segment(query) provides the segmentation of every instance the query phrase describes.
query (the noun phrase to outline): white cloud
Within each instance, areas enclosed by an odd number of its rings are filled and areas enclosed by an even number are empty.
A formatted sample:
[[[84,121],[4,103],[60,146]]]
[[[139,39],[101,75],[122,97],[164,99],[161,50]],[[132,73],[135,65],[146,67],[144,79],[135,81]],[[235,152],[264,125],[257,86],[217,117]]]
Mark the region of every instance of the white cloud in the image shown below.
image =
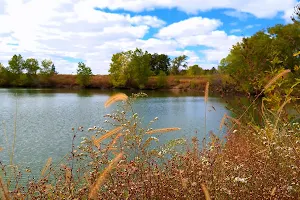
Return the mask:
[[[251,29],[255,27],[260,27],[262,25],[260,24],[251,24],[253,25],[248,25],[244,28],[247,29]]]
[[[289,9],[293,7],[297,2],[296,0],[247,0],[244,1],[232,0],[219,1],[221,0],[209,0],[211,1],[203,0],[191,0],[187,2],[186,0],[159,0],[161,1],[153,0],[103,0],[99,1],[95,0],[87,0],[90,5],[95,5],[100,8],[107,8],[113,10],[122,9],[135,12],[157,8],[176,8],[185,12],[194,14],[200,11],[205,11],[218,8],[224,8],[233,9],[240,12],[244,12],[249,13],[259,18],[269,18],[274,17],[277,13],[282,11],[285,12]]]
[[[34,57],[40,60],[46,58],[52,59],[60,73],[70,73],[76,71],[76,64],[66,57],[81,59],[89,65],[95,74],[102,73],[108,73],[109,64],[112,54],[117,52],[137,48],[141,48],[152,53],[157,52],[175,56],[186,54],[189,58],[189,64],[195,64],[200,63],[201,66],[212,66],[227,54],[231,46],[242,38],[227,34],[220,29],[222,25],[221,20],[198,17],[192,17],[166,26],[166,22],[155,16],[109,12],[104,12],[101,8],[118,9],[136,12],[158,8],[176,8],[187,13],[193,13],[220,8],[230,9],[239,12],[249,13],[257,17],[266,18],[274,16],[281,11],[286,15],[294,4],[295,0],[286,0],[283,5],[281,0],[250,0],[245,2],[234,0],[221,1],[217,0],[208,1],[200,0],[192,0],[187,3],[185,0],[100,0],[87,0],[83,1],[75,0],[45,1],[37,0],[0,0],[0,62],[5,64],[14,53],[22,54],[24,58]],[[155,38],[144,39],[145,34],[152,33],[159,28]],[[200,51],[196,49],[200,46],[204,46],[208,48]],[[95,10],[96,6],[101,10]],[[19,44],[17,46],[7,44]],[[204,54],[202,58],[199,53]]]
[[[92,68],[94,73],[107,73],[110,59],[112,54],[121,50],[118,40],[128,40],[134,48],[151,27],[156,28],[160,27],[166,23],[154,16],[147,16],[111,13],[95,10],[92,4],[90,5],[86,2],[78,2],[69,0],[57,1],[50,1],[30,0],[25,2],[21,0],[17,0],[13,1],[9,0],[4,1],[0,0],[1,5],[4,5],[3,10],[0,9],[0,26],[3,27],[0,31],[0,62],[6,64],[13,54],[20,53],[25,58],[30,57],[34,57],[40,60],[46,58],[50,58],[55,62],[57,69],[60,73],[73,73],[77,64],[63,57],[68,57],[85,60]],[[114,44],[102,49],[96,48],[107,43]],[[18,46],[6,45],[8,44],[18,44]]]
[[[200,34],[205,34],[210,32],[218,27],[222,25],[222,22],[218,20],[199,17],[194,17],[187,19],[170,25],[161,29],[160,30],[156,36],[160,38],[169,38],[186,36],[190,36]]]
[[[294,16],[295,16],[294,11],[294,9],[292,8],[288,8],[290,9],[285,10],[284,15],[283,13],[282,17],[285,21],[287,23],[292,23],[292,21],[291,17]]]
[[[243,31],[240,29],[233,29],[229,31],[231,32],[229,33],[238,33]]]
[[[234,10],[236,11],[225,11],[224,14],[229,16],[237,18],[242,21],[248,20],[246,19],[249,17],[251,16],[247,13],[238,11]]]

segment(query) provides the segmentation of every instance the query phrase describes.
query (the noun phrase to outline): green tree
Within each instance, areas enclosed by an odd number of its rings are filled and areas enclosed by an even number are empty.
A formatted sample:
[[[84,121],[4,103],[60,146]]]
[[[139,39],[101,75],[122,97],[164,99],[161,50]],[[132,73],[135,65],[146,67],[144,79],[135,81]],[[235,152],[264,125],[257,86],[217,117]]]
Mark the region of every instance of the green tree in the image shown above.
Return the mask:
[[[38,60],[33,58],[28,58],[23,64],[23,69],[25,69],[26,70],[28,75],[36,75],[38,70],[40,69]]]
[[[77,75],[76,79],[78,84],[82,87],[85,87],[89,85],[90,83],[91,78],[92,74],[92,72],[91,68],[85,65],[85,63],[81,62],[79,62],[78,65],[77,71]]]
[[[148,81],[149,75],[150,77],[151,72],[150,68],[151,54],[146,51],[147,52],[143,52],[143,50],[137,48],[132,54],[131,59],[129,65],[132,70],[132,78],[135,83],[136,84],[137,84],[140,89],[144,88],[145,85]]]
[[[253,93],[258,92],[262,89],[263,85],[263,80],[266,76],[266,72],[272,70],[271,63],[273,59],[273,54],[274,50],[271,37],[267,34],[262,31],[260,31],[248,38],[244,38],[241,42],[233,46],[228,56],[222,62],[222,68],[240,85],[242,90],[248,92]]]
[[[193,66],[188,67],[187,72],[187,74],[191,76],[196,75],[200,75],[204,73],[202,68],[197,65],[193,65]]]
[[[14,74],[18,75],[22,74],[23,67],[24,63],[23,57],[20,54],[18,55],[15,54],[8,62],[8,70],[12,72]]]
[[[164,71],[160,71],[157,78],[157,86],[161,88],[162,87],[166,86],[167,82],[167,76],[165,72]]]
[[[187,67],[187,63],[186,61],[188,57],[185,55],[180,55],[182,56],[175,57],[172,61],[171,70],[171,74],[175,74],[173,75],[179,74],[180,67],[183,67],[185,70]]]
[[[221,73],[225,74],[226,72],[226,67],[228,64],[226,58],[225,58],[221,59],[221,60],[218,67],[218,71]]]
[[[9,79],[9,73],[7,69],[1,64],[3,63],[0,63],[0,86],[8,85]]]
[[[129,79],[130,79],[130,74],[131,76],[129,65],[131,58],[132,51],[128,51],[126,52],[122,52],[114,54],[113,55],[111,60],[109,72],[110,74],[111,81],[114,87],[124,87]]]
[[[150,62],[151,71],[153,71],[155,75],[157,75],[161,72],[160,71],[166,72],[165,73],[167,76],[169,73],[170,63],[170,59],[168,55],[164,54],[159,54],[156,53],[152,54]]]
[[[51,74],[58,74],[58,71],[57,73],[56,68],[54,64],[52,64],[51,69]]]
[[[137,49],[134,51],[130,51],[117,53],[113,55],[111,61],[109,70],[112,83],[115,87],[122,87],[126,85],[130,85],[134,84],[140,88],[143,88],[147,82],[150,75],[151,75],[150,64],[151,58],[151,54],[146,51],[145,53],[142,49],[135,48]]]
[[[50,60],[44,59],[43,61],[42,59],[40,73],[43,75],[49,76],[50,75],[53,73],[53,69],[52,68],[53,62],[49,59]],[[55,72],[55,67],[54,70]]]

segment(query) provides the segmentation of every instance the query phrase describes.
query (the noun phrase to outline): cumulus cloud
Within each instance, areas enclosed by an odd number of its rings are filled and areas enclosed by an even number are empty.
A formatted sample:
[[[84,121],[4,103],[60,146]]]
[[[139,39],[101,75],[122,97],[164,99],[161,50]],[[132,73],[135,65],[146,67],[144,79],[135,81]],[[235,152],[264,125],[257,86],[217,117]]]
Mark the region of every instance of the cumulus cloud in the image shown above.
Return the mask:
[[[243,21],[247,20],[248,16],[249,17],[251,16],[247,13],[234,10],[235,11],[225,11],[224,14],[229,16],[232,17],[238,18],[239,20]]]
[[[13,54],[21,54],[25,58],[34,57],[40,60],[46,58],[53,59],[59,73],[71,73],[76,71],[77,60],[82,60],[90,66],[95,74],[107,74],[112,54],[120,51],[124,51],[138,47],[151,52],[165,53],[171,56],[185,55],[189,56],[189,64],[200,64],[207,67],[214,66],[222,57],[226,56],[231,46],[242,38],[229,34],[221,30],[223,24],[220,20],[193,16],[181,21],[169,24],[156,16],[142,15],[137,12],[162,8],[175,8],[190,14],[195,14],[201,11],[221,8],[240,13],[248,13],[260,18],[269,18],[275,16],[278,12],[282,12],[285,19],[292,14],[287,14],[295,4],[295,0],[286,0],[283,4],[281,0],[254,0],[244,1],[229,0],[225,1],[213,0],[209,1],[199,0],[190,0],[187,4],[186,0],[109,0],[68,0],[52,1],[30,0],[0,0],[0,62],[6,65]],[[197,50],[197,47],[204,47],[202,51]],[[132,11],[137,13],[130,14],[126,11]]]
[[[229,33],[238,33],[243,31],[240,29],[233,29],[229,31],[231,32]]]
[[[103,0],[99,1],[95,0],[88,0],[90,4],[95,5],[95,4],[100,8],[107,8],[113,10],[122,9],[135,12],[140,12],[144,10],[149,10],[156,8],[176,8],[187,13],[192,13],[194,14],[200,11],[205,11],[218,8],[224,8],[233,9],[237,11],[242,12],[249,13],[259,18],[270,18],[275,16],[279,12],[284,12],[294,6],[298,2],[295,0],[284,0],[286,1],[278,0],[247,0],[243,1],[231,0],[222,1],[218,0],[209,0],[211,1],[203,0],[188,0],[188,4],[186,0],[159,0],[161,1],[153,0]]]
[[[204,34],[208,33],[222,25],[222,21],[215,19],[211,19],[199,17],[194,17],[178,22],[174,23],[168,26],[161,29],[160,30],[156,36],[160,38],[172,38],[180,36],[180,37],[185,36],[190,36],[200,34]]]
[[[73,72],[76,65],[73,60],[68,58],[79,58],[87,62],[92,68],[95,73],[107,73],[109,60],[112,54],[121,50],[117,40],[125,39],[133,43],[131,46],[136,46],[137,41],[143,38],[150,28],[157,28],[162,26],[166,23],[155,16],[148,16],[111,13],[96,10],[94,6],[88,2],[67,0],[57,1],[49,1],[31,0],[27,1],[17,0],[12,1],[8,0],[0,0],[1,5],[4,5],[0,15],[0,50],[0,62],[7,64],[8,59],[15,53],[19,53],[25,57],[34,57],[40,60],[44,58],[51,58],[55,63],[60,73],[69,73]],[[104,45],[108,42],[116,44],[108,46],[102,50],[96,47]],[[9,44],[17,44],[17,46]]]

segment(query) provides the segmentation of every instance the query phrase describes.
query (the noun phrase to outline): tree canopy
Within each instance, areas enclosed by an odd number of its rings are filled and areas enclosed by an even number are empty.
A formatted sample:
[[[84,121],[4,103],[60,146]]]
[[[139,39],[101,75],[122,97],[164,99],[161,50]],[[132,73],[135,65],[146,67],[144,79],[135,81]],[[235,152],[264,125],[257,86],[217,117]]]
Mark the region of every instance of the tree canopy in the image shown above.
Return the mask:
[[[266,83],[266,77],[276,74],[279,70],[286,69],[290,69],[294,71],[294,67],[299,63],[299,56],[294,57],[293,54],[300,50],[300,28],[298,23],[292,23],[294,24],[282,25],[278,25],[268,28],[267,31],[260,31],[248,38],[243,38],[243,40],[232,47],[229,54],[226,58],[222,59],[219,66],[219,70],[224,73],[227,73],[241,86],[242,90],[252,93],[261,90]],[[299,72],[295,72],[293,76],[300,75]]]
[[[85,87],[89,85],[90,83],[92,72],[92,71],[90,67],[86,66],[86,64],[82,62],[80,62],[78,63],[77,74],[77,79],[76,79],[78,84],[83,87]]]

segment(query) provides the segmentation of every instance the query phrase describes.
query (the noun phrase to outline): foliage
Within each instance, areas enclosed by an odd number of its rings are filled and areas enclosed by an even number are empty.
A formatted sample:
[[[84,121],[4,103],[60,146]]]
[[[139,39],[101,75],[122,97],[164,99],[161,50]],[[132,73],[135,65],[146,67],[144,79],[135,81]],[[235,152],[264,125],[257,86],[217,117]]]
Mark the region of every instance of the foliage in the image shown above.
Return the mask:
[[[77,74],[77,79],[76,77],[77,82],[80,86],[85,87],[89,85],[90,83],[92,72],[91,68],[85,65],[85,63],[81,62],[78,63]]]
[[[28,75],[36,75],[38,70],[40,69],[39,65],[38,60],[37,60],[33,58],[28,58],[23,64],[23,69],[26,70]]]
[[[43,76],[44,75],[48,76],[54,73],[55,71],[55,67],[53,63],[49,58],[49,60],[45,59],[44,60],[43,59],[41,63],[42,69],[41,67],[40,72]],[[54,69],[51,67],[54,66]]]
[[[179,74],[180,67],[183,67],[184,69],[187,68],[187,63],[186,61],[188,57],[185,55],[180,55],[182,56],[175,57],[172,61],[171,70],[171,74],[175,75],[178,74]]]
[[[187,70],[187,74],[191,76],[198,75],[202,75],[204,73],[202,68],[197,65],[192,65],[194,66],[189,66]]]
[[[128,83],[132,84],[136,84],[139,88],[143,88],[147,82],[148,78],[151,74],[150,67],[150,63],[152,56],[147,52],[142,52],[144,51],[138,48],[134,51],[121,52],[113,55],[112,58],[110,65],[110,69],[109,70],[112,82],[115,87],[125,86]]]
[[[131,74],[130,71],[129,64],[131,60],[132,51],[128,51],[126,52],[122,52],[114,54],[113,54],[110,65],[110,69],[109,70],[112,83],[115,87],[124,87],[129,79],[131,78]]]
[[[150,60],[151,71],[153,71],[155,75],[157,75],[162,71],[167,75],[169,75],[170,61],[170,59],[168,55],[164,54],[159,54],[155,53],[151,55],[151,62]]]
[[[299,50],[300,38],[299,39],[300,32],[299,25],[297,22],[292,24],[282,25],[278,25],[268,28],[266,32],[260,31],[248,38],[244,38],[241,42],[233,46],[228,56],[221,60],[219,67],[220,72],[227,73],[240,85],[242,90],[251,93],[259,93],[262,89],[262,87],[267,81],[266,77],[271,76],[279,70],[282,69],[292,69],[292,73],[291,77],[298,77],[300,73],[294,70],[295,66],[299,64],[299,56],[293,57],[292,55]]]
[[[8,65],[8,69],[11,73],[19,75],[20,73],[21,75],[24,66],[24,62],[23,57],[19,54],[20,55],[15,55],[11,58],[12,59],[8,61],[9,67]]]
[[[7,85],[8,81],[8,73],[9,73],[7,69],[1,64],[3,63],[0,63],[0,86],[3,85]]]
[[[132,54],[130,63],[129,64],[132,74],[132,80],[137,84],[140,89],[144,88],[145,85],[148,81],[148,77],[149,77],[151,73],[150,69],[151,53],[150,55],[147,51],[145,52],[144,52],[140,49],[136,49]]]
[[[167,76],[165,72],[164,71],[160,71],[157,78],[157,85],[159,88],[164,87],[166,86],[167,82]]]
[[[54,64],[52,64],[51,69],[51,74],[58,74],[58,71],[57,73],[56,68]]]

